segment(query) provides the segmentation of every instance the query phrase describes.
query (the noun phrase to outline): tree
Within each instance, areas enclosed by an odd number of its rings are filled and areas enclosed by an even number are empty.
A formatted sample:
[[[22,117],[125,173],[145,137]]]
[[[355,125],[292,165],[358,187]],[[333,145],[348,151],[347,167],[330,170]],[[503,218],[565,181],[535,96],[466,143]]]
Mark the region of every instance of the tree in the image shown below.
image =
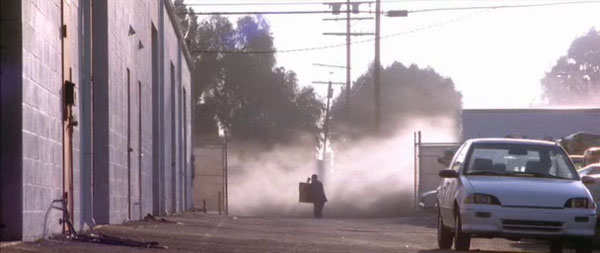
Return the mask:
[[[318,130],[316,123],[320,118],[323,106],[311,88],[299,89],[296,74],[282,67],[277,67],[274,53],[268,53],[274,51],[273,39],[268,22],[260,16],[249,16],[240,18],[235,26],[226,18],[219,16],[213,16],[198,24],[194,37],[190,40],[194,49],[195,68],[193,73],[196,93],[194,97],[198,99],[196,110],[196,127],[199,132],[215,132],[217,128],[216,121],[233,138],[243,140],[256,140],[267,143],[291,141],[297,134],[307,133],[317,136]],[[250,51],[259,51],[267,53],[243,53]],[[227,53],[231,51],[238,51],[242,53]]]
[[[547,72],[541,82],[543,90],[543,97],[549,104],[556,105],[587,106],[600,106],[600,32],[592,28],[587,34],[574,40],[569,49],[566,56],[560,57],[552,68],[550,72]]]
[[[457,117],[462,109],[462,95],[456,90],[451,79],[443,77],[430,68],[421,69],[416,65],[405,66],[398,61],[381,71],[381,95],[382,135],[392,134],[406,121],[414,118],[431,116],[436,117],[442,116]],[[373,65],[366,73],[359,77],[352,87],[351,94],[350,114],[347,118],[344,111],[345,97],[342,93],[336,100],[333,106],[332,113],[336,119],[337,130],[346,137],[357,138],[369,136],[373,133],[374,125],[374,112]]]

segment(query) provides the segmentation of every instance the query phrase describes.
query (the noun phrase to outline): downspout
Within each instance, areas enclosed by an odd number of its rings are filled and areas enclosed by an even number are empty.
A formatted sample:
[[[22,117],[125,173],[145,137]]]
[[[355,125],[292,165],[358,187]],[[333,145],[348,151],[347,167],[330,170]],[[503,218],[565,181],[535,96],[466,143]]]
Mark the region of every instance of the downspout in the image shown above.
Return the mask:
[[[67,74],[65,61],[67,61],[65,42],[68,35],[68,26],[66,22],[64,9],[65,5],[63,0],[61,0],[60,9],[61,7],[61,47],[62,97],[62,101],[63,117],[62,121],[63,145],[63,196],[62,200],[64,207],[62,210],[63,214],[60,221],[63,225],[63,234],[70,236],[74,233],[72,228],[73,220],[73,160],[72,139],[73,129],[78,124],[73,118],[73,105],[74,101],[69,101],[75,97],[75,84],[71,82],[72,78],[71,67]]]
[[[80,64],[81,68],[80,89],[80,115],[81,127],[80,131],[81,135],[81,176],[80,195],[82,211],[82,216],[79,222],[79,228],[82,229],[87,224],[90,229],[94,226],[93,215],[93,139],[92,141],[93,126],[92,122],[93,118],[92,111],[93,101],[92,84],[93,86],[92,73],[92,46],[93,42],[92,37],[92,10],[93,0],[79,0],[79,5],[81,9],[79,16],[80,27],[79,32],[80,40],[83,44],[80,48]]]
[[[165,119],[164,96],[164,47],[164,24],[165,0],[160,0],[159,4],[158,23],[159,50],[158,60],[159,64],[158,69],[158,78],[159,116],[159,124],[158,128],[159,132],[159,171],[160,178],[159,181],[159,196],[160,200],[159,207],[159,212],[161,215],[166,214],[166,198],[165,177],[166,169],[168,166],[165,162],[165,136],[164,129]]]

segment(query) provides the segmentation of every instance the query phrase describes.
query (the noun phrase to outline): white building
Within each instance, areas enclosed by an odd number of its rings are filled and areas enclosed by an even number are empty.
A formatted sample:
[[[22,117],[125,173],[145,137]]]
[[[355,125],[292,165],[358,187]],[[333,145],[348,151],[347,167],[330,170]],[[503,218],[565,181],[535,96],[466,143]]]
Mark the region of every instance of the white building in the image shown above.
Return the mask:
[[[600,108],[593,108],[589,109],[466,109],[462,111],[462,141],[473,138],[492,137],[505,137],[508,135],[515,134],[527,137],[533,139],[558,139],[563,138],[573,133],[581,131],[596,134],[600,134]]]
[[[165,214],[183,211],[191,208],[191,88],[191,64],[189,54],[176,23],[174,10],[170,0],[35,0],[3,1],[1,5],[1,31],[0,35],[1,55],[1,161],[0,240],[33,240],[43,236],[62,232],[63,226],[58,223],[63,216],[62,211],[52,208],[65,200],[75,228],[79,230],[99,224],[111,224],[140,219],[147,213]]]

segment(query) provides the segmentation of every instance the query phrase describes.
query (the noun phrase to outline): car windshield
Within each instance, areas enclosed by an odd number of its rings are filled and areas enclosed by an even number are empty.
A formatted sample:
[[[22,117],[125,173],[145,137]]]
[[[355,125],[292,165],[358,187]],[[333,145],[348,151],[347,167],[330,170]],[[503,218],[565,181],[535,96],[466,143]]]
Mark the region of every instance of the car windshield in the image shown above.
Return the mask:
[[[575,180],[578,179],[578,174],[571,164],[567,155],[559,148],[554,146],[530,144],[509,143],[493,144],[475,143],[469,156],[467,165],[464,170],[464,175],[494,175],[524,177],[533,177],[571,179]]]

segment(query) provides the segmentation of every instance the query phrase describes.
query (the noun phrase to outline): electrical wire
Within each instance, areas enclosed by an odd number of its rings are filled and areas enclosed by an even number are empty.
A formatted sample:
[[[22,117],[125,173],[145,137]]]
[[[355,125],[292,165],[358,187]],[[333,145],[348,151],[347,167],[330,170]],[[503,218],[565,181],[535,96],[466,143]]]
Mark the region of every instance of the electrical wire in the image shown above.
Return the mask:
[[[468,10],[485,9],[496,9],[517,8],[521,8],[542,7],[563,5],[580,4],[600,3],[598,0],[589,0],[585,1],[571,1],[553,2],[529,4],[498,5],[488,6],[455,7],[410,10],[407,12],[412,13],[431,12],[444,11]],[[224,12],[199,12],[186,10],[182,12],[178,12],[178,14],[212,15],[262,15],[285,14],[324,14],[331,13],[331,11],[246,11]],[[280,5],[285,3],[264,3],[266,4],[258,3],[251,3],[257,5]],[[228,6],[226,5],[244,6],[239,3],[232,3],[230,4],[224,3],[219,5]],[[364,11],[360,13],[373,13],[370,11]],[[200,5],[198,4],[186,4],[189,5]],[[347,11],[340,11],[340,13],[344,13]],[[328,3],[319,3],[322,4],[330,4]]]
[[[271,50],[241,51],[239,50],[196,50],[191,53],[212,54],[266,54],[287,53],[291,53],[311,51],[322,50],[347,46],[347,43],[339,43],[330,45],[302,48],[293,49]],[[489,10],[485,11],[481,11],[476,13],[472,13],[456,18],[450,20],[412,29],[407,31],[380,36],[381,39],[386,39],[394,37],[413,33],[437,27],[457,22],[464,19],[489,11]],[[371,39],[358,40],[351,42],[350,45],[360,44],[374,41],[374,38],[370,38]]]
[[[544,3],[532,4],[510,5],[482,6],[472,7],[463,7],[441,8],[428,9],[410,10],[409,13],[421,13],[439,11],[452,11],[475,10],[485,10],[482,12],[478,12],[474,14],[470,14],[446,21],[425,26],[402,32],[380,36],[381,39],[385,39],[393,37],[417,32],[453,23],[472,16],[478,15],[486,11],[511,8],[523,8],[542,7],[573,4],[581,4],[600,3],[600,0],[594,0],[592,1],[570,1],[564,2]],[[265,54],[288,53],[322,50],[347,46],[347,43],[335,44],[304,48],[276,50],[261,50],[251,51],[229,50],[196,50],[191,53],[210,54]],[[359,40],[351,42],[350,45],[359,44],[373,41],[376,39],[372,38],[371,39]],[[257,15],[266,12],[250,12],[254,15]],[[249,12],[235,12],[241,14],[246,14]],[[330,13],[330,11],[322,11],[325,13]],[[284,12],[279,12],[279,14],[287,14]]]
[[[492,9],[498,9],[521,8],[542,7],[553,6],[566,5],[577,4],[581,4],[600,3],[600,1],[596,0],[592,0],[588,1],[577,1],[559,2],[549,3],[527,4],[508,5],[486,6],[461,7],[436,8],[415,10],[410,10],[409,13],[415,13],[432,12],[445,11],[468,10]]]
[[[190,14],[210,16],[217,15],[283,15],[304,14],[330,14],[332,11],[243,11],[221,12],[197,12],[183,11],[176,14]],[[373,13],[368,11],[360,11],[359,13]],[[340,13],[344,13],[347,11],[340,11]]]
[[[323,5],[328,4],[330,3],[320,2],[252,2],[244,3],[239,2],[235,3],[187,3],[184,5],[191,6],[253,6],[282,5]]]
[[[275,6],[280,5],[317,5],[340,4],[346,4],[346,1],[333,1],[329,2],[315,1],[280,1],[278,2],[271,1],[261,2],[211,2],[191,2],[193,3],[187,2],[184,4],[187,6],[266,6],[271,5]],[[416,2],[420,3],[424,3],[426,1],[420,0],[382,0],[379,2],[386,3],[412,3]],[[427,2],[451,2],[456,0],[428,0]],[[360,3],[371,4],[375,3],[375,1],[359,1]],[[479,2],[482,0],[465,0],[464,1]],[[496,1],[500,2],[504,0],[488,0],[491,1]]]

